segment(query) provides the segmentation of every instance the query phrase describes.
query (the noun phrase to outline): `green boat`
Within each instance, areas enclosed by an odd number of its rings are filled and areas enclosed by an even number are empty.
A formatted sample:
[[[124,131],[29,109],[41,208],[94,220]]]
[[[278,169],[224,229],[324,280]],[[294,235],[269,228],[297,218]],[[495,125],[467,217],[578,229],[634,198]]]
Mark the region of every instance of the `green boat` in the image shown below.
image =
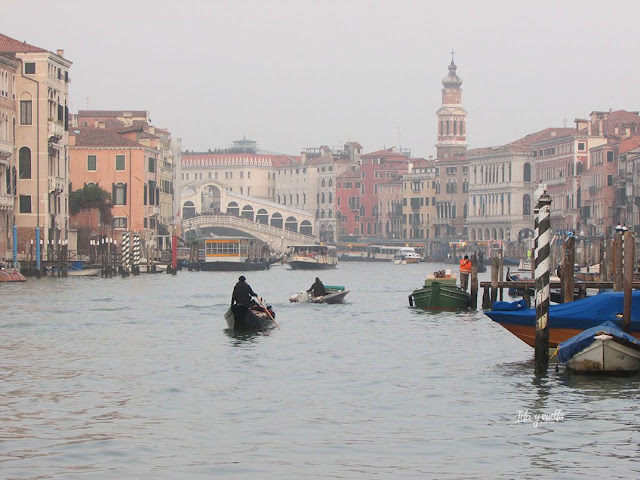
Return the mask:
[[[455,274],[429,274],[425,280],[423,287],[415,290],[409,296],[409,306],[425,310],[448,311],[458,311],[467,310],[469,307],[470,294],[460,288],[457,284],[457,280]]]

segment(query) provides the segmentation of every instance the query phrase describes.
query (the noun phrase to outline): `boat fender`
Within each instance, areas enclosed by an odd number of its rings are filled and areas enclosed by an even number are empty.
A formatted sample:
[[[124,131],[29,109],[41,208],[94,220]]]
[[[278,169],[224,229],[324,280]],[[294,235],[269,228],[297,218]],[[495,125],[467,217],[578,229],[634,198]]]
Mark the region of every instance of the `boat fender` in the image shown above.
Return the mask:
[[[412,307],[413,307],[413,299],[412,295],[410,295],[408,296],[409,302],[409,306]]]

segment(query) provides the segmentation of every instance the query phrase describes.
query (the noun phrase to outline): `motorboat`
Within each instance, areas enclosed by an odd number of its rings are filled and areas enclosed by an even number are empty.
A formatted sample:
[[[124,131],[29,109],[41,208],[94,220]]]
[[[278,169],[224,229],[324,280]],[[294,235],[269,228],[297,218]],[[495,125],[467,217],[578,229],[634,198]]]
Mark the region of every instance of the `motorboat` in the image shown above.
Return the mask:
[[[306,291],[302,291],[288,299],[292,303],[317,303],[332,304],[343,303],[345,296],[350,292],[344,286],[332,285],[325,285],[326,294],[324,295],[315,297],[311,295]]]
[[[469,309],[470,298],[470,294],[457,285],[457,276],[449,270],[444,271],[440,271],[427,275],[423,287],[415,290],[409,296],[409,306],[424,310],[449,311],[461,311]]]

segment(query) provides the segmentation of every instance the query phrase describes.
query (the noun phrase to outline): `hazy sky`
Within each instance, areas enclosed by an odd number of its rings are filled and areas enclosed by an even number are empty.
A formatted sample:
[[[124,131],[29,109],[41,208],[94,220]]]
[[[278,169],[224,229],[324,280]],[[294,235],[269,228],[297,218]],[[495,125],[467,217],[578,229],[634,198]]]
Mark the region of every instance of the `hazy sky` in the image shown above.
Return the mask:
[[[262,149],[298,155],[304,147],[337,146],[349,140],[361,142],[366,152],[396,145],[412,149],[414,157],[435,155],[436,111],[441,103],[441,85],[454,49],[458,73],[463,80],[463,105],[468,111],[468,144],[472,148],[503,144],[547,127],[573,126],[573,120],[594,110],[639,109],[640,63],[638,59],[640,2],[636,0],[535,0],[380,1],[348,0],[174,0],[108,0],[7,0],[2,7],[2,33],[49,50],[63,49],[71,62],[71,109],[149,109],[153,125],[164,127],[183,140],[183,149],[200,150],[224,146],[243,136],[257,141]]]

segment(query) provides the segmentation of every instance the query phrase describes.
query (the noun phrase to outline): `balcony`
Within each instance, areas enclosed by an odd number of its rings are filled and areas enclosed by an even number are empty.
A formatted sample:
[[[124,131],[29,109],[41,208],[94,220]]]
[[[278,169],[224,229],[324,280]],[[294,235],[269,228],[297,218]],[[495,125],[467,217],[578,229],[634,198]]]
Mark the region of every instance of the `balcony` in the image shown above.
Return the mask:
[[[48,180],[48,188],[49,192],[54,192],[52,191],[60,192],[64,191],[65,187],[65,182],[63,178],[59,177],[49,177]]]
[[[57,143],[64,135],[64,126],[62,122],[54,121],[49,119],[48,126],[48,136],[49,142]]]
[[[7,194],[0,194],[0,210],[12,210],[14,207],[14,201],[15,197],[13,195]]]
[[[0,140],[0,162],[7,164],[6,160],[13,154],[13,145],[9,142],[4,140]]]

